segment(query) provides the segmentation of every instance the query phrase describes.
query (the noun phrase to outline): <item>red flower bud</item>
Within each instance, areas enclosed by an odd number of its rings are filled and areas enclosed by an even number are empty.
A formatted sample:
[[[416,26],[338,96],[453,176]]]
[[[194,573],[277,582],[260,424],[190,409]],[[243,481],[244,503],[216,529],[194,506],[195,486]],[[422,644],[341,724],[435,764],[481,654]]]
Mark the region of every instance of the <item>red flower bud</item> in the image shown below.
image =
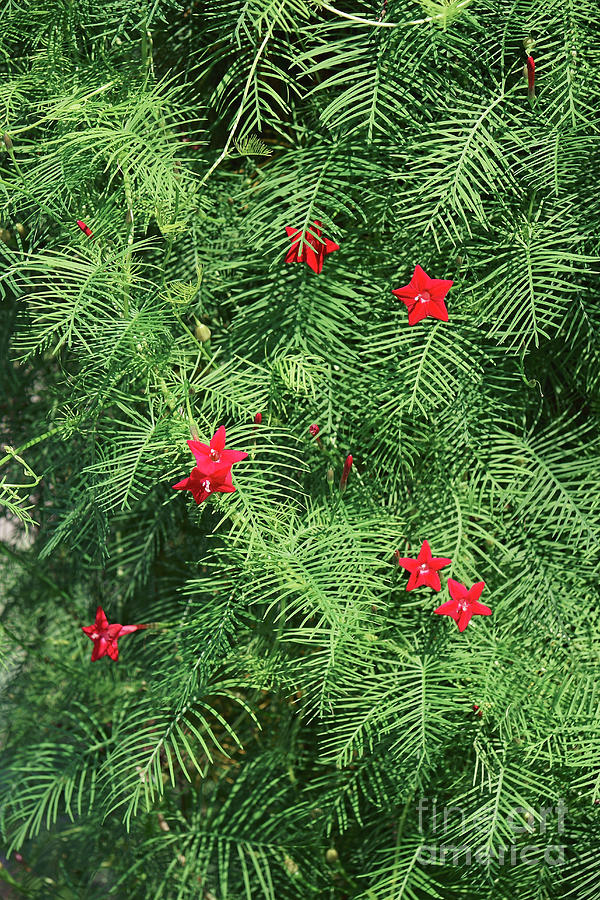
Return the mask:
[[[532,56],[530,54],[527,58],[526,69],[527,69],[528,89],[528,95],[531,100],[535,95],[535,62]]]
[[[311,436],[315,437],[319,434],[320,429],[318,424],[311,424],[309,428],[309,433],[310,431]]]
[[[77,224],[78,226],[84,233],[87,237],[91,237],[94,235],[93,234],[90,228],[81,220],[77,220]]]
[[[262,413],[258,412],[255,415],[254,419],[254,423],[257,424],[261,424],[262,422]]]
[[[340,481],[340,491],[342,494],[345,492],[348,478],[353,461],[352,455],[348,455],[345,461],[343,470],[342,475]]]

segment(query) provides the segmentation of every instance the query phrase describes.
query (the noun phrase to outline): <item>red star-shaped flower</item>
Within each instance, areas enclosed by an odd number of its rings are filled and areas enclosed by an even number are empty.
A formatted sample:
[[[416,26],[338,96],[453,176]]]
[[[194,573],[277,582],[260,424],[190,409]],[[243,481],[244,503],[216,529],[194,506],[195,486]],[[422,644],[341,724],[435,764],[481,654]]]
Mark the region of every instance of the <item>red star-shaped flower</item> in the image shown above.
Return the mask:
[[[396,552],[398,564],[410,572],[410,576],[406,588],[407,592],[425,585],[436,591],[441,591],[441,584],[438,571],[452,562],[450,558],[433,558],[428,541],[424,540],[418,555],[416,559],[400,557]]]
[[[443,604],[435,610],[435,614],[451,616],[457,622],[459,631],[463,632],[468,625],[473,615],[490,615],[492,611],[489,607],[479,602],[479,598],[485,586],[483,581],[477,582],[469,589],[461,583],[449,577],[448,586],[452,599]]]
[[[94,624],[90,626],[83,626],[82,630],[94,643],[91,660],[94,661],[106,655],[114,660],[118,659],[119,651],[117,642],[119,638],[125,635],[147,627],[146,625],[133,625],[109,624],[103,609],[99,606],[97,610]]]
[[[339,249],[338,244],[326,238],[322,238],[321,228],[322,224],[318,219],[311,225],[311,231],[306,231],[304,235],[304,241],[301,245],[301,230],[288,226],[286,228],[286,232],[292,243],[286,255],[286,262],[306,262],[315,273],[322,272],[324,256]]]
[[[171,487],[177,490],[189,490],[192,494],[195,501],[198,505],[208,498],[211,493],[230,493],[236,490],[232,483],[231,466],[226,464],[208,474],[204,472],[197,466],[193,468],[189,476]]]
[[[226,436],[225,426],[220,426],[211,439],[208,445],[199,441],[191,440],[187,443],[196,460],[197,466],[204,475],[211,475],[225,466],[229,468],[236,462],[247,458],[248,454],[242,451],[237,451],[225,448]]]
[[[191,491],[196,503],[200,504],[212,493],[230,493],[236,490],[232,483],[231,467],[235,462],[243,460],[249,455],[245,452],[225,449],[226,433],[222,425],[213,436],[208,445],[199,441],[191,440],[187,442],[189,447],[196,459],[197,464],[192,470],[189,476],[172,487],[177,490],[187,490]]]
[[[428,276],[420,265],[416,265],[411,281],[405,286],[394,290],[391,292],[400,298],[408,308],[408,319],[409,325],[414,325],[428,316],[443,321],[448,321],[448,314],[444,299],[453,284],[452,280],[435,279]]]

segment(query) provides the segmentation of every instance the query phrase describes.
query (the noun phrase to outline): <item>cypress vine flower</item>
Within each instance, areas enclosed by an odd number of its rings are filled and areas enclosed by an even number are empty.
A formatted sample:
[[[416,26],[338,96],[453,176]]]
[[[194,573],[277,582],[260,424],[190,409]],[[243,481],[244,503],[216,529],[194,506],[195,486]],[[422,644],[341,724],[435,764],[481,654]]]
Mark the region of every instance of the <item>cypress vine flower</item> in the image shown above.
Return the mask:
[[[311,436],[316,437],[319,433],[320,429],[318,424],[311,424],[309,427],[309,432]]]
[[[93,237],[93,234],[91,230],[87,224],[81,220],[77,220],[77,224],[78,226],[84,233],[87,237]]]
[[[302,231],[286,225],[286,232],[292,243],[286,255],[286,262],[306,262],[315,273],[322,272],[324,256],[339,249],[339,245],[326,238],[322,238],[321,228],[322,224],[319,220],[314,220],[312,227],[312,232],[306,231],[304,235],[304,241],[301,245]]]
[[[410,576],[405,590],[409,591],[423,586],[427,586],[438,592],[442,589],[438,571],[451,563],[451,558],[436,558],[432,556],[428,541],[424,540],[416,559],[400,557],[396,552],[398,564],[410,572]]]
[[[230,493],[236,490],[232,483],[231,469],[233,464],[244,459],[249,455],[245,452],[225,449],[226,435],[224,426],[220,426],[211,439],[208,445],[197,440],[188,440],[188,445],[194,456],[197,464],[192,470],[189,476],[172,487],[177,490],[189,490],[192,494],[196,503],[200,504],[212,493]]]
[[[453,284],[452,280],[430,278],[421,267],[417,264],[410,282],[406,285],[400,288],[392,290],[392,293],[401,299],[408,309],[408,321],[411,326],[416,324],[427,317],[431,317],[443,321],[448,321],[448,314],[444,299]]]
[[[197,466],[193,468],[189,476],[171,487],[176,490],[189,490],[193,495],[195,502],[199,505],[213,493],[228,493],[235,492],[236,488],[232,485],[231,465],[225,464],[208,474],[204,472]]]
[[[196,459],[197,467],[205,474],[209,474],[224,466],[231,467],[235,462],[243,460],[249,455],[245,452],[225,449],[226,437],[226,431],[224,426],[220,426],[211,439],[208,445],[196,440],[191,440],[187,442],[190,449]]]
[[[460,632],[464,631],[468,625],[473,615],[490,615],[492,611],[489,607],[479,602],[479,598],[485,586],[483,581],[477,582],[469,589],[461,583],[449,577],[448,586],[452,599],[439,606],[434,613],[441,615],[448,615],[456,621]]]
[[[94,624],[90,626],[82,626],[82,630],[94,643],[91,658],[92,662],[106,655],[116,661],[119,655],[118,640],[122,636],[147,628],[146,624],[136,625],[122,625],[117,623],[109,624],[103,608],[98,605]]]

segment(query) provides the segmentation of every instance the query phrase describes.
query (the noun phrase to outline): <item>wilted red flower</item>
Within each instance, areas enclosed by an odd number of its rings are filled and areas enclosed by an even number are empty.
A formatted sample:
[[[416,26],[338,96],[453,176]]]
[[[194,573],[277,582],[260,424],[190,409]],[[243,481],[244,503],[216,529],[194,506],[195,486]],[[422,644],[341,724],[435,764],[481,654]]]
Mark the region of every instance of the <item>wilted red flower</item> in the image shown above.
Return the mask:
[[[340,481],[340,491],[342,494],[345,492],[349,473],[353,463],[353,459],[352,455],[348,455],[345,461],[342,474]]]
[[[311,424],[309,427],[309,432],[311,436],[316,437],[319,433],[320,429],[318,424]]]
[[[286,255],[286,262],[306,262],[315,273],[322,272],[324,256],[339,249],[339,245],[332,241],[321,236],[321,221],[315,220],[311,227],[311,231],[305,230],[304,235],[304,240],[301,244],[302,231],[287,225],[286,232],[292,243]]]
[[[431,278],[427,275],[420,265],[416,265],[411,281],[407,285],[391,291],[407,305],[409,325],[414,325],[428,316],[443,321],[448,321],[448,314],[444,300],[449,290],[453,284],[452,280],[437,279]]]
[[[451,563],[451,558],[434,558],[431,553],[430,547],[427,540],[424,540],[416,559],[401,557],[396,553],[398,564],[411,573],[406,588],[407,592],[425,585],[436,591],[441,591],[441,584],[438,571]]]
[[[535,62],[533,57],[530,55],[527,57],[526,68],[528,83],[528,95],[531,100],[535,95]]]
[[[87,237],[91,237],[94,235],[93,234],[90,228],[86,224],[86,223],[81,220],[77,220],[77,224]]]
[[[83,626],[82,630],[94,643],[91,657],[91,661],[95,661],[107,654],[113,661],[118,659],[119,651],[117,641],[123,636],[146,628],[147,624],[133,625],[109,624],[102,607],[98,606],[94,624],[90,626]]]
[[[457,622],[459,631],[463,632],[468,625],[473,615],[490,615],[492,611],[489,607],[479,602],[479,598],[485,586],[483,581],[477,582],[469,589],[461,583],[449,577],[448,586],[452,599],[443,604],[435,610],[435,614],[451,616]]]

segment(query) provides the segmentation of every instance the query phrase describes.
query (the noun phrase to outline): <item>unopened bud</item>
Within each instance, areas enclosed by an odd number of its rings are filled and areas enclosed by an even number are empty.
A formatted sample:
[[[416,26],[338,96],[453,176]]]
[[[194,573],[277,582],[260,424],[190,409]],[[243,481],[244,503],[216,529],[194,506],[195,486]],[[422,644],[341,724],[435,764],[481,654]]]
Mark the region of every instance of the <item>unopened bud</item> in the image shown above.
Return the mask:
[[[318,424],[311,424],[309,428],[309,432],[311,436],[315,437],[319,434],[320,429]]]
[[[195,335],[198,340],[202,343],[209,341],[211,337],[211,331],[206,324],[202,323],[198,323],[195,328]]]
[[[133,214],[132,209],[128,208],[126,213],[125,222],[128,226],[132,224],[133,222]]]
[[[290,856],[286,854],[283,861],[283,864],[287,872],[291,875],[296,875],[299,871],[299,866]]]
[[[87,237],[92,237],[93,235],[92,231],[91,230],[87,224],[81,220],[77,220],[77,224],[78,226],[84,233]]]
[[[333,484],[334,478],[334,471],[332,467],[329,467],[327,470],[326,476],[328,484]]]
[[[7,150],[10,151],[13,149],[13,143],[9,133],[8,132],[4,132],[2,138],[2,139]]]
[[[346,489],[348,477],[353,463],[353,459],[352,455],[348,455],[344,464],[342,475],[340,481],[340,493],[344,493]]]
[[[535,97],[535,62],[532,56],[530,54],[527,59],[525,70],[527,76],[528,84],[528,95],[531,100]]]
[[[21,223],[20,222],[15,224],[15,229],[20,236],[23,237],[26,235],[27,231],[26,226]]]
[[[326,852],[326,861],[330,864],[334,864],[338,861],[339,857],[337,850],[334,848],[329,848]]]
[[[258,412],[257,412],[254,417],[254,423],[257,424],[261,424],[262,422],[262,413]]]

